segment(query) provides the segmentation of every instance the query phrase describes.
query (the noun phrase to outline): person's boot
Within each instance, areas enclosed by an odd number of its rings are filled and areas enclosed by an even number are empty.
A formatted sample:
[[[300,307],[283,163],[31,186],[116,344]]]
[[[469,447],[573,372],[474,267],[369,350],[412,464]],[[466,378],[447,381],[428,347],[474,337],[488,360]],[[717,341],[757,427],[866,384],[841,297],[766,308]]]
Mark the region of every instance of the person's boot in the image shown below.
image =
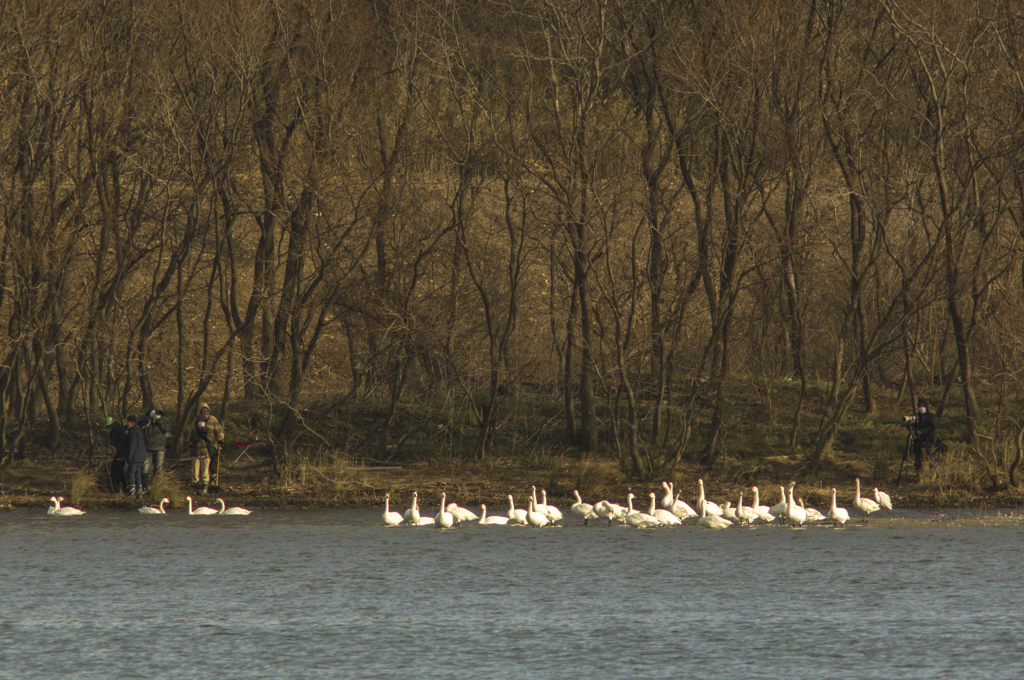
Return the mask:
[[[136,497],[136,488],[138,488],[134,485],[129,486],[129,492],[127,496],[130,500]]]
[[[205,496],[208,495],[208,485],[204,485],[202,491],[201,490],[201,495]]]

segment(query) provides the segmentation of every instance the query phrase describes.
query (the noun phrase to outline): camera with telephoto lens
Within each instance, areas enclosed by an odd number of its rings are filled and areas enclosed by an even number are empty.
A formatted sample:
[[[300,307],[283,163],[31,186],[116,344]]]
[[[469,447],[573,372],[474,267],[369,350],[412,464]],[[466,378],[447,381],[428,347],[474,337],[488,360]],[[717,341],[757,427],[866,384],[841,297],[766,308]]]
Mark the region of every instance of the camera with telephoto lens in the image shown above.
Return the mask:
[[[905,427],[911,428],[915,426],[917,421],[918,415],[904,415],[903,418],[902,425]]]

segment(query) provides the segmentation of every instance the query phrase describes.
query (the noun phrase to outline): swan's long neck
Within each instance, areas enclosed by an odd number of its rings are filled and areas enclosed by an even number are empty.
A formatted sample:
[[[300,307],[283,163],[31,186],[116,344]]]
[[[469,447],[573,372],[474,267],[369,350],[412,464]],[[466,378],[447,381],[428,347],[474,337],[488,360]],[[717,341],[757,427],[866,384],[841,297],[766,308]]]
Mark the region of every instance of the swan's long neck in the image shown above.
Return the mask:
[[[192,501],[191,497],[187,497],[188,504],[189,510],[189,514],[194,514],[193,509]]]
[[[631,515],[634,511],[632,501],[634,495],[631,493],[627,495],[627,501],[628,511]]]
[[[537,502],[537,497],[536,488],[537,487],[533,486],[531,488],[532,492],[531,499],[534,506]]]
[[[738,506],[737,510],[742,511],[744,506],[743,505],[743,501],[744,497],[742,492],[740,492],[738,502]]]
[[[220,507],[220,512],[224,512],[226,508],[224,501],[220,498],[217,499],[217,500]]]
[[[542,504],[546,506],[547,504],[546,489],[542,489],[541,494]]]
[[[704,489],[703,480],[699,478],[698,482],[699,490],[698,502],[704,503],[705,497],[705,493]]]
[[[858,501],[861,497],[860,487],[860,483],[859,478],[856,478],[855,483],[856,486],[855,491],[855,497]]]
[[[389,497],[387,494],[385,497],[385,513],[389,513]]]
[[[481,504],[481,507],[482,513],[479,521],[481,524],[485,523],[487,515],[487,507],[485,504]]]
[[[758,487],[752,487],[753,495],[754,498],[753,505],[754,508],[756,511],[760,504],[759,501],[759,492]]]
[[[508,495],[509,509],[509,516],[511,517],[512,515],[515,511],[514,500],[512,496],[513,495]]]
[[[574,496],[576,500],[577,503],[582,504],[582,499],[578,491],[579,490],[574,490]]]
[[[414,492],[413,496],[412,505],[412,509],[418,512],[419,508],[418,507],[418,493]]]
[[[650,494],[650,506],[648,514],[653,515],[655,514],[656,504],[655,499],[656,501],[656,496],[652,491]]]
[[[837,502],[836,497],[837,493],[835,488],[833,488],[831,496],[831,509],[833,512],[837,511]]]

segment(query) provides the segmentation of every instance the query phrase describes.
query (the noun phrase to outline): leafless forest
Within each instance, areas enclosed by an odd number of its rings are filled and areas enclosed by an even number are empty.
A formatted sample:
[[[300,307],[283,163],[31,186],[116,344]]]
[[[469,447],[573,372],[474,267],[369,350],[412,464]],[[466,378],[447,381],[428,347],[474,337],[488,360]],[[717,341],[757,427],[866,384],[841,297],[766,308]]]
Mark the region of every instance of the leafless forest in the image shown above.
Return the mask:
[[[387,447],[404,404],[430,402],[470,413],[469,447],[478,459],[492,452],[503,402],[524,390],[547,395],[561,406],[554,422],[580,451],[613,445],[636,471],[682,452],[713,465],[729,432],[727,383],[740,377],[758,389],[789,378],[801,395],[782,417],[792,438],[813,430],[812,462],[828,454],[844,417],[877,411],[881,391],[905,404],[922,392],[962,405],[970,445],[987,436],[977,390],[992,389],[1010,419],[1018,417],[1022,383],[1019,336],[1024,315],[1024,13],[1019,2],[888,0],[11,0],[0,8],[0,198],[2,230],[0,463],[22,456],[31,431],[52,449],[76,426],[138,409],[156,396],[179,414],[193,411],[198,401],[260,400],[294,421],[313,397],[375,405],[379,446]]]

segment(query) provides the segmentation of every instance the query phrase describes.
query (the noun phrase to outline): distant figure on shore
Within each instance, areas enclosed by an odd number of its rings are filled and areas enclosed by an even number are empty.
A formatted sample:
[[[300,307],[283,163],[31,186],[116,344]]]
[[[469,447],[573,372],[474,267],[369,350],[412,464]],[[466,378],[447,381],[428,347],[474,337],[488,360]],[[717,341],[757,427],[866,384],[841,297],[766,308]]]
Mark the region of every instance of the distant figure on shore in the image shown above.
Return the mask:
[[[202,483],[202,494],[207,495],[210,481],[210,465],[211,457],[215,457],[225,437],[224,429],[215,416],[211,415],[208,403],[201,403],[199,414],[189,435],[190,451],[192,462],[192,484],[198,488]]]
[[[929,401],[922,396],[918,401],[918,413],[911,419],[914,439],[914,467],[919,480],[921,476],[925,460],[932,461],[936,442],[937,419],[936,415],[929,411]]]
[[[167,435],[171,429],[171,422],[165,417],[160,405],[154,401],[150,406],[149,411],[139,419],[138,424],[144,433],[147,455],[143,471],[145,486],[151,486],[155,477],[163,472],[167,440]]]
[[[128,461],[127,484],[129,498],[141,498],[143,491],[143,468],[147,459],[147,454],[145,444],[145,437],[141,429],[137,424],[137,417],[130,414],[127,419]]]
[[[108,416],[105,421],[103,426],[107,431],[109,442],[114,448],[114,454],[110,464],[110,480],[112,493],[123,493],[127,492],[126,470],[128,459],[128,439],[126,427],[112,417]]]

